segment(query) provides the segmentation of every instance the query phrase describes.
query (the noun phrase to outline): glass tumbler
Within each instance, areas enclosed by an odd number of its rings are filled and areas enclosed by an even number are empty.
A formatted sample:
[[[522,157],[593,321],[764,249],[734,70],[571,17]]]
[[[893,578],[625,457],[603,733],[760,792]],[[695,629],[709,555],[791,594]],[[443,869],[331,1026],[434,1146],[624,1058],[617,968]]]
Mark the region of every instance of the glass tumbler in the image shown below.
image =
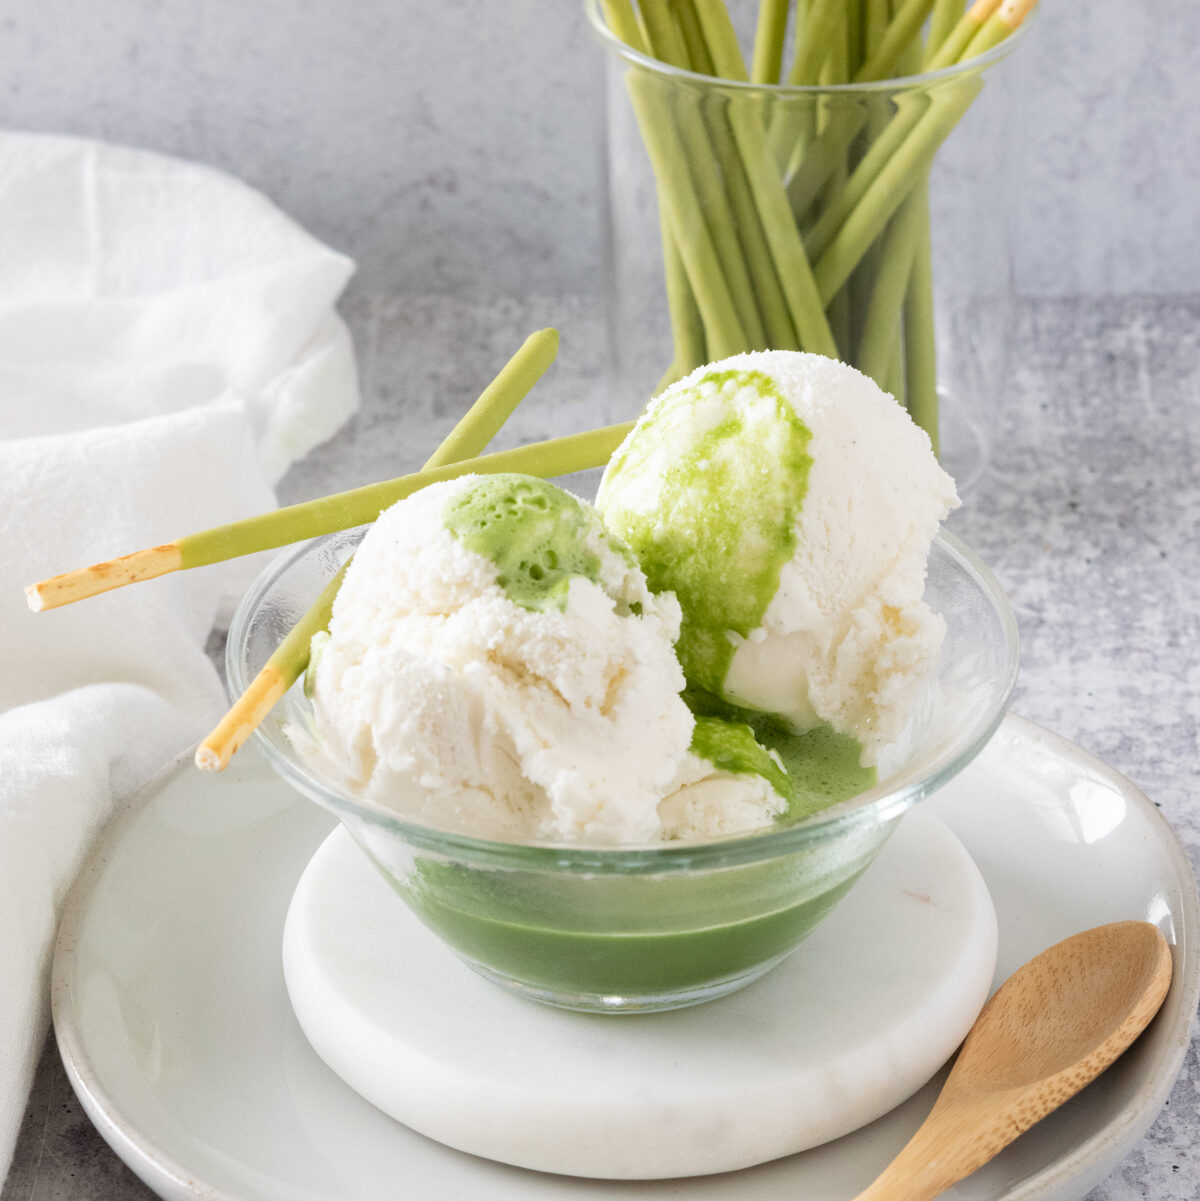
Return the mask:
[[[589,20],[606,53],[606,288],[609,346],[608,410],[613,420],[635,416],[651,396],[695,366],[753,348],[800,349],[835,355],[859,368],[896,397],[927,431],[962,492],[974,486],[987,462],[993,411],[1002,396],[1013,314],[1013,205],[1018,186],[1016,95],[998,76],[1022,32],[961,65],[875,83],[804,87],[740,83],[679,69],[628,48],[604,24],[598,0],[586,0]]]

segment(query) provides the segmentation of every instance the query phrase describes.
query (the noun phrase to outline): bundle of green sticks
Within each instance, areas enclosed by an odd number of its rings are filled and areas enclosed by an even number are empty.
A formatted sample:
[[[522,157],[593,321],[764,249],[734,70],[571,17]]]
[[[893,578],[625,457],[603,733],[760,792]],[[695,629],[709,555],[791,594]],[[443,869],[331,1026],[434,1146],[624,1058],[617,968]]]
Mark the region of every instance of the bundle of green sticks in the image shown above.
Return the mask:
[[[762,0],[749,69],[724,0],[637,0],[598,0],[609,32],[629,49],[624,80],[657,185],[666,284],[674,357],[659,389],[705,363],[753,349],[799,349],[836,357],[855,365],[901,401],[937,444],[937,396],[928,182],[935,154],[983,87],[982,71],[1030,12],[1036,0],[976,0],[966,12],[964,0]]]

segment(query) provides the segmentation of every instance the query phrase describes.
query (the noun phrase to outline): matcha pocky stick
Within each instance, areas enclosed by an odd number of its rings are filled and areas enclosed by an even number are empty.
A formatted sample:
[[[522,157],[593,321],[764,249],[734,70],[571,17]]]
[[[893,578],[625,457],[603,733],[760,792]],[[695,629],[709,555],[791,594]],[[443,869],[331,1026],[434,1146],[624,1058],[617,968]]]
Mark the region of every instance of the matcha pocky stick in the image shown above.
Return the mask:
[[[781,73],[789,6],[789,0],[760,0],[751,69],[752,82],[765,84],[778,83]]]
[[[916,184],[928,172],[937,149],[953,129],[982,88],[982,80],[975,76],[967,76],[933,97],[929,106],[865,190],[861,198],[841,224],[826,248],[814,261],[813,272],[823,304],[827,303],[837,292]]]
[[[966,6],[965,0],[935,0],[927,33],[925,51],[925,65],[929,62],[942,45],[964,13]]]
[[[383,509],[429,484],[471,473],[517,472],[545,478],[577,472],[604,465],[633,424],[627,422],[489,454],[299,504],[180,539],[183,569],[195,567],[371,522]]]
[[[1000,0],[976,0],[948,32],[937,48],[928,58],[924,68],[927,72],[941,69],[959,62],[975,37],[1000,7]]]
[[[762,340],[754,348],[801,349],[758,210],[745,165],[732,132],[727,114],[709,105],[702,105],[699,111],[729,196],[729,205],[748,270],[755,302],[762,322]],[[674,64],[701,75],[714,75],[715,68],[696,9],[690,0],[673,0],[669,12],[676,23],[682,43],[682,57]],[[690,367],[698,366],[705,360],[693,358]]]
[[[292,628],[253,680],[213,730],[201,743],[195,753],[195,766],[205,770],[223,770],[233,756],[265,718],[269,712],[307,668],[313,636],[328,626],[334,601],[351,560],[347,559],[307,611]]]
[[[763,349],[767,342],[747,258],[738,235],[739,225],[745,225],[745,210],[734,211],[735,195],[725,182],[733,177],[728,157],[723,158],[719,144],[714,145],[709,126],[699,105],[689,103],[693,98],[681,92],[674,99],[670,112],[688,164],[691,181],[745,337],[745,349]],[[692,67],[682,33],[671,11],[662,4],[644,6],[643,15],[650,53],[668,65],[687,70]]]
[[[632,426],[627,422],[477,457],[298,504],[183,537],[168,543],[50,578],[25,588],[29,605],[35,611],[57,607],[131,583],[264,550],[373,521],[382,509],[428,484],[469,473],[518,472],[547,478],[602,466]]]
[[[824,222],[819,240],[811,237],[807,245],[814,262],[813,269],[823,301],[832,296],[914,187],[926,177],[935,153],[983,86],[978,74],[969,74],[943,85],[923,109],[914,106],[895,116],[878,141],[887,143],[876,152],[874,145],[861,162],[850,182],[853,204],[839,203],[836,215],[842,219],[835,226],[832,218]],[[1003,0],[997,10],[995,0],[977,0],[930,62],[929,70],[968,62],[1000,44],[1017,29],[1034,6],[1035,0]]]
[[[336,596],[350,562],[348,558],[310,607],[289,632],[254,679],[196,751],[195,763],[204,770],[221,770],[308,666],[312,636],[327,628]],[[550,328],[532,334],[428,459],[425,471],[479,455],[555,358],[558,344],[558,332]]]
[[[786,303],[802,349],[836,358],[839,351],[815,287],[813,270],[792,216],[787,196],[777,171],[758,103],[733,96],[727,106],[730,127],[741,158]],[[716,76],[737,82],[748,82],[748,74],[723,0],[688,0],[694,7]]]
[[[659,197],[660,236],[663,249],[664,273],[674,353],[674,360],[656,386],[656,393],[688,373],[694,365],[708,360],[703,317],[688,277],[685,263],[675,239],[664,201]],[[638,53],[647,54],[645,39],[631,0],[600,0],[606,24],[616,37]]]
[[[936,454],[940,451],[938,421],[939,400],[936,388],[936,345],[934,323],[931,232],[928,217],[928,180],[919,184],[909,202],[919,204],[926,217],[919,232],[905,298],[903,320],[904,360],[907,406],[915,422],[929,434]]]

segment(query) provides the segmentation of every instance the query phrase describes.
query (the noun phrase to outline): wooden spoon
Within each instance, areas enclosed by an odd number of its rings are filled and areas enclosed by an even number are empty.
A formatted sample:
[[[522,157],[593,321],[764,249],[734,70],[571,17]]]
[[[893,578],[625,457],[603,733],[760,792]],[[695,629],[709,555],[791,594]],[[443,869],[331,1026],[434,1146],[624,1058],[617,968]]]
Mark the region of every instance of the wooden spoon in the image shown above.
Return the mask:
[[[993,1158],[1002,1148],[1089,1083],[1131,1044],[1163,1003],[1172,975],[1171,950],[1159,930],[1150,923],[1125,921],[1094,928],[1051,946],[1014,973],[987,1003],[969,1033],[929,1116],[894,1161],[855,1201],[928,1201]]]

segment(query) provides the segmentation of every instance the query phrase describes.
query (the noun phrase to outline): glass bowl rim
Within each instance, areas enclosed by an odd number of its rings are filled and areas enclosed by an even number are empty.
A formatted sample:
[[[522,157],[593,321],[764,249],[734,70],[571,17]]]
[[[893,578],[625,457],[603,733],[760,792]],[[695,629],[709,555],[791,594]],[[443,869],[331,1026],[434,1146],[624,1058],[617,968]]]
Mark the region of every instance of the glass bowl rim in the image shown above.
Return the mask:
[[[881,80],[855,83],[804,85],[757,83],[747,80],[730,80],[674,66],[637,50],[620,40],[604,23],[599,0],[583,0],[592,35],[615,57],[652,74],[716,90],[783,97],[835,95],[851,95],[859,93],[896,93],[918,90],[972,73],[982,72],[1011,53],[1037,16],[1037,8],[1029,13],[1019,26],[996,46],[966,61],[938,69]]]
[[[962,539],[942,528],[934,540],[986,597],[996,615],[1008,657],[992,703],[955,742],[955,750],[931,771],[914,776],[911,768],[848,799],[786,825],[699,842],[666,842],[613,847],[564,842],[508,842],[486,839],[421,824],[336,789],[334,783],[307,769],[294,754],[288,754],[261,727],[254,730],[254,741],[277,773],[302,794],[340,816],[365,821],[419,849],[469,861],[476,866],[525,870],[578,871],[606,875],[710,870],[770,860],[833,839],[863,823],[881,824],[900,816],[910,806],[943,786],[969,764],[988,742],[1005,716],[1016,682],[1019,663],[1019,633],[1011,603],[992,571]],[[251,682],[243,676],[238,652],[247,637],[252,617],[266,594],[294,563],[332,539],[352,536],[366,525],[303,542],[274,557],[244,593],[231,620],[225,654],[227,690],[233,699]]]

